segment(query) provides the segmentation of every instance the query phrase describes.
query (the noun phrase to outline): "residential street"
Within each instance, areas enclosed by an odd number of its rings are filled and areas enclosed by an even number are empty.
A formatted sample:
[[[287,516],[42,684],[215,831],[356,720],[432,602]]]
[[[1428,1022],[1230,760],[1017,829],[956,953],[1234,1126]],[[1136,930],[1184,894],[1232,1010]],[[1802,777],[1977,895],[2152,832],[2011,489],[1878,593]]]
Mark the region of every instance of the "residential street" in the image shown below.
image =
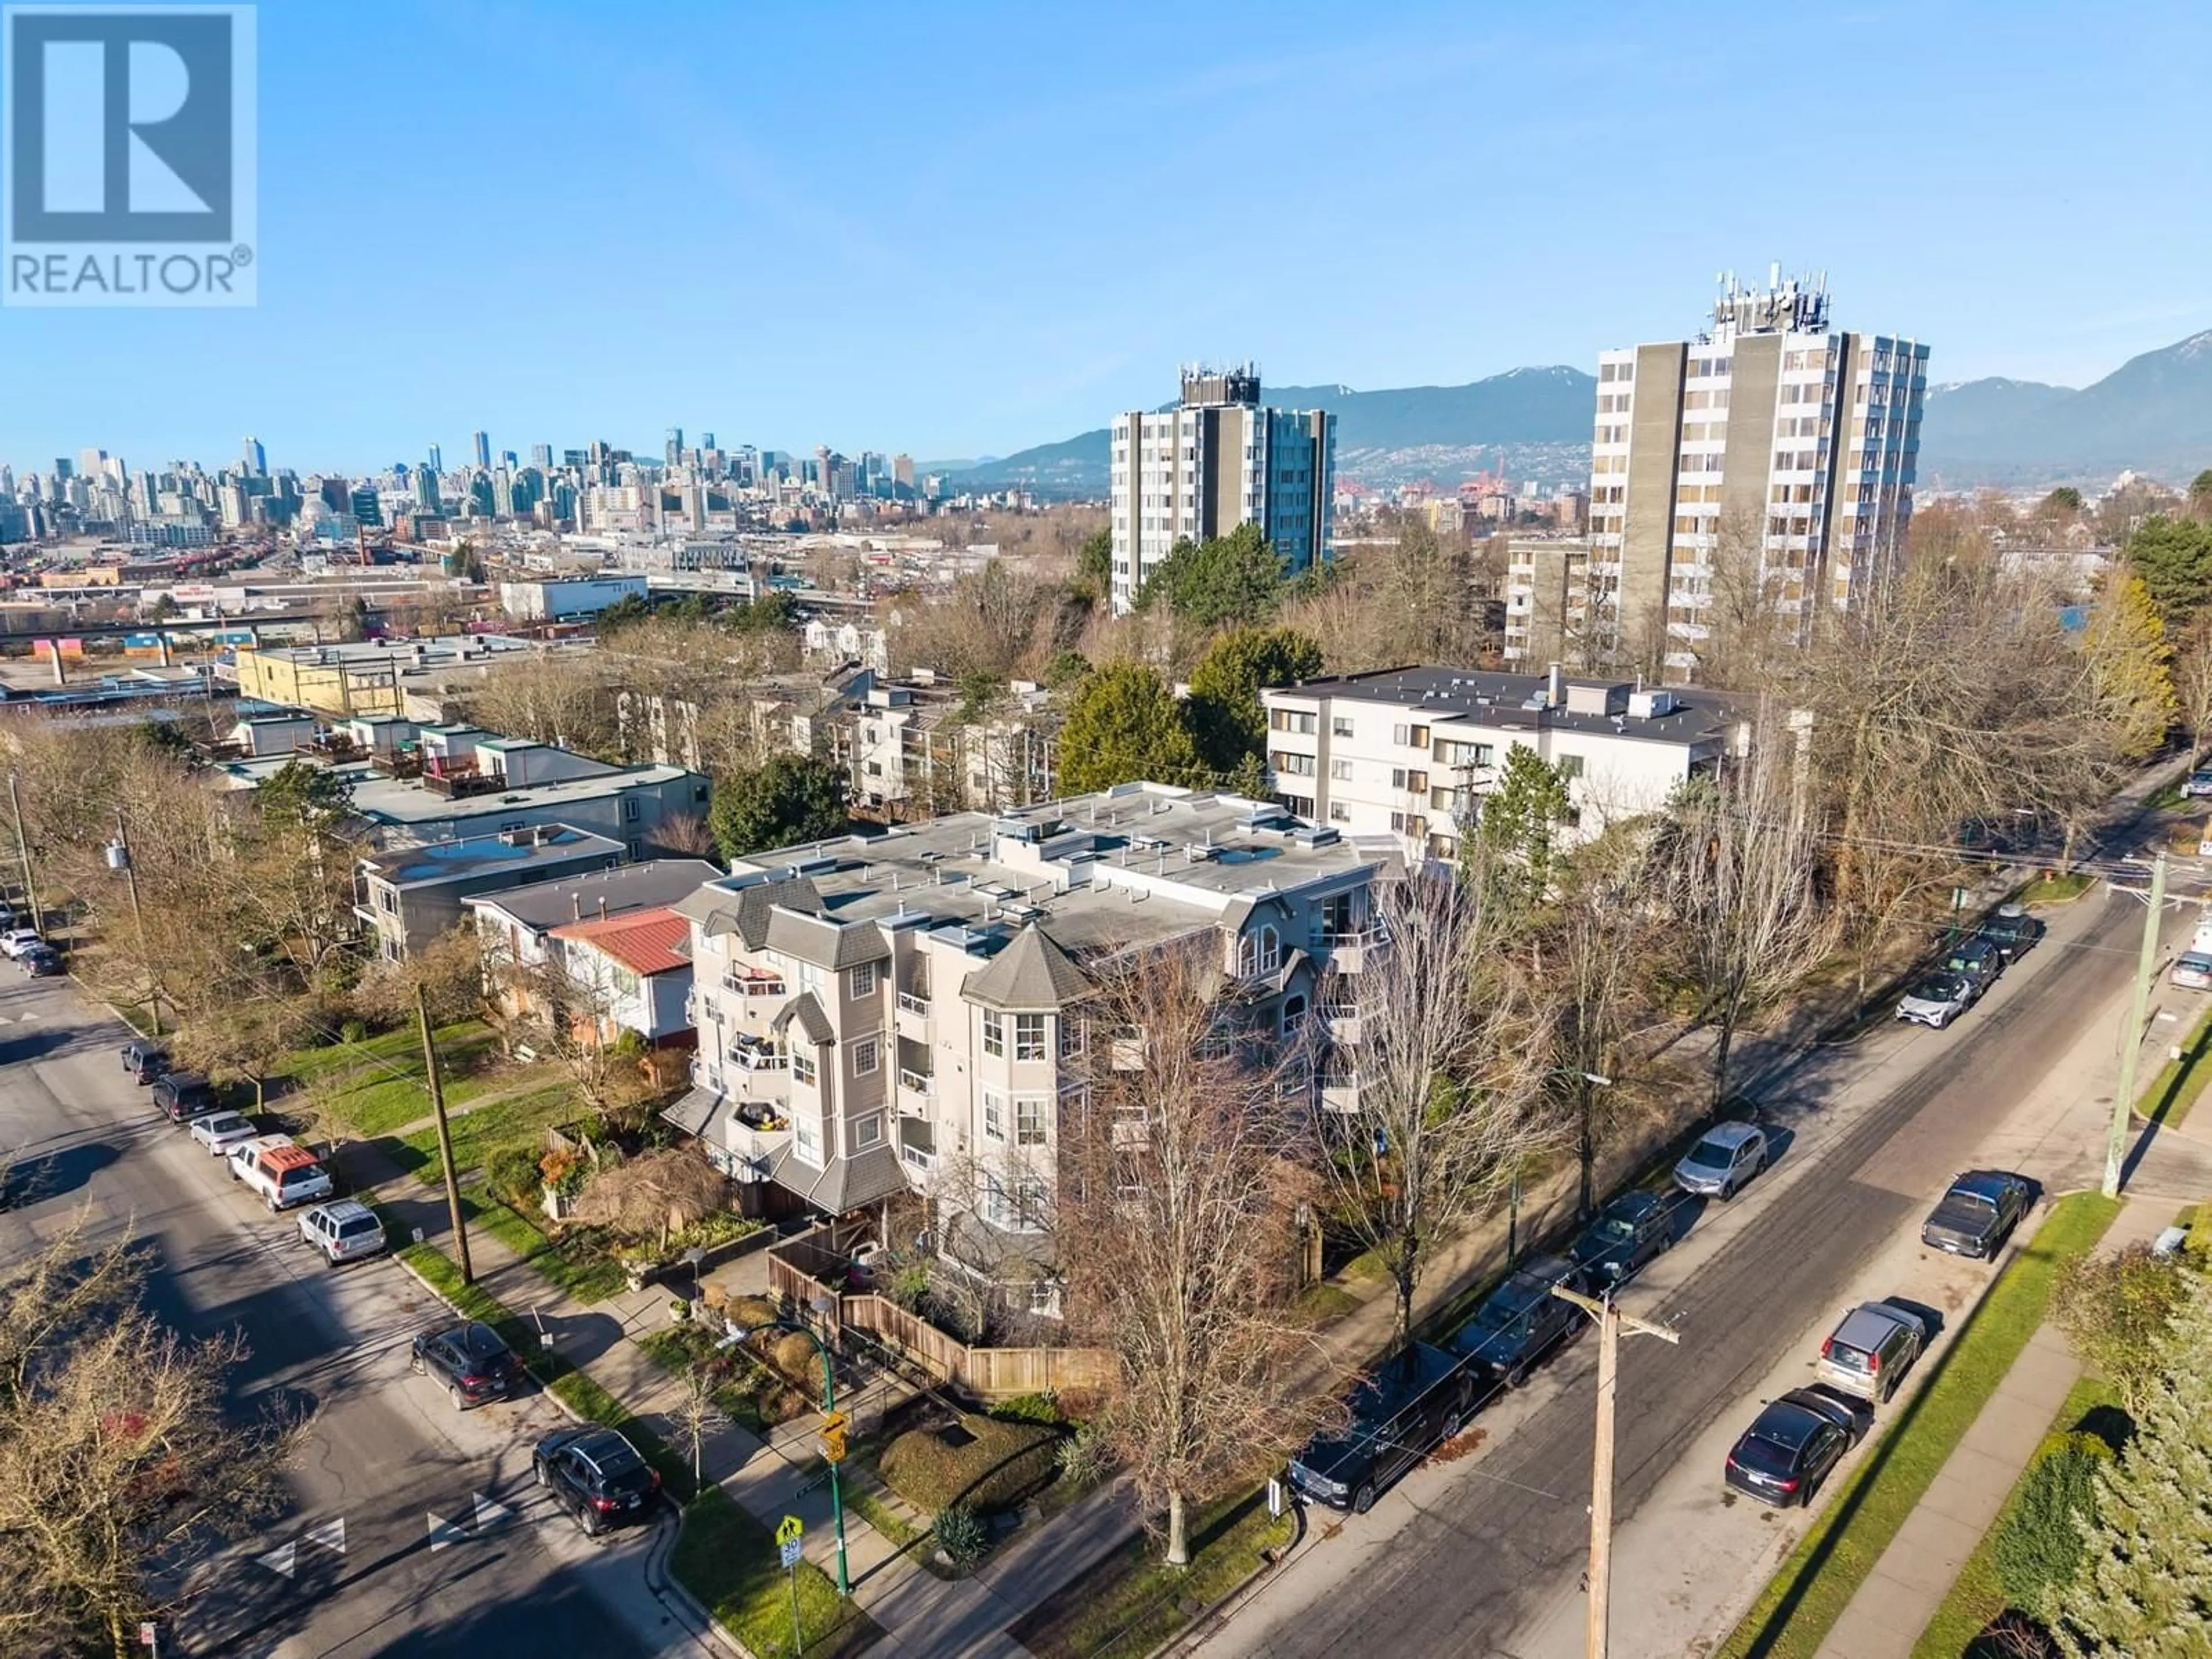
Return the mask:
[[[551,1652],[639,1656],[702,1650],[647,1589],[643,1560],[668,1528],[589,1545],[567,1517],[550,1516],[530,1481],[530,1444],[567,1418],[543,1395],[458,1414],[440,1389],[409,1373],[407,1340],[417,1328],[451,1316],[388,1258],[331,1270],[298,1241],[291,1215],[275,1218],[225,1176],[223,1164],[156,1115],[116,1060],[125,1031],[62,980],[26,981],[0,979],[0,1139],[40,1187],[0,1214],[0,1256],[17,1258],[88,1201],[103,1233],[127,1225],[159,1251],[153,1294],[179,1325],[195,1333],[242,1328],[253,1350],[238,1380],[242,1399],[278,1391],[318,1409],[307,1443],[289,1481],[294,1503],[277,1523],[198,1573],[164,1653],[310,1656]]]
[[[1622,1346],[1615,1515],[1624,1560],[1615,1582],[1613,1643],[1625,1654],[1697,1651],[1715,1616],[1755,1589],[1798,1522],[1742,1505],[1723,1516],[1718,1455],[1753,1399],[1802,1380],[1800,1348],[1850,1300],[1906,1291],[1950,1315],[1966,1306],[1988,1268],[1919,1251],[1917,1221],[1954,1171],[2004,1152],[2051,1184],[2094,1185],[2103,1140],[2080,1148],[2025,1140],[2008,1119],[2069,1054],[2111,1100],[2112,1036],[2142,921],[2134,901],[2095,893],[2051,916],[2051,934],[1949,1031],[1879,1026],[1850,1046],[1814,1051],[1757,1091],[1787,1144],[1778,1164],[1729,1206],[1706,1206],[1685,1240],[1648,1270],[1624,1300],[1634,1311],[1676,1324],[1680,1346],[1631,1340]],[[1417,1470],[1363,1518],[1312,1511],[1309,1541],[1280,1576],[1199,1644],[1208,1654],[1315,1655],[1351,1650],[1527,1656],[1578,1650],[1592,1437],[1593,1344],[1577,1340],[1522,1393],[1499,1398],[1478,1421],[1488,1437],[1477,1455]],[[1671,1493],[1666,1526],[1639,1529],[1638,1516],[1662,1489]],[[2167,939],[2185,934],[2194,911],[2169,918]],[[1650,1559],[1632,1568],[1629,1539]],[[1634,1584],[1669,1604],[1623,1593]]]

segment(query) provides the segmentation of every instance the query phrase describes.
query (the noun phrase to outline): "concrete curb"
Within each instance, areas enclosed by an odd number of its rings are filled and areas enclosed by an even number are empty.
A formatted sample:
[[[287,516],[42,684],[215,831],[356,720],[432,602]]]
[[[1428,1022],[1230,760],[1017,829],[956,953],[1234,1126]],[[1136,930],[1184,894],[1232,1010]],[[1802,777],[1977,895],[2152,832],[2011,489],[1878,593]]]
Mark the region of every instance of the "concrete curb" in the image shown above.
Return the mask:
[[[1308,1535],[1305,1505],[1296,1498],[1285,1480],[1285,1498],[1294,1522],[1293,1537],[1273,1562],[1264,1565],[1187,1622],[1152,1650],[1146,1659],[1170,1659],[1211,1635],[1216,1628],[1231,1621],[1245,1603],[1271,1583],[1297,1553]]]

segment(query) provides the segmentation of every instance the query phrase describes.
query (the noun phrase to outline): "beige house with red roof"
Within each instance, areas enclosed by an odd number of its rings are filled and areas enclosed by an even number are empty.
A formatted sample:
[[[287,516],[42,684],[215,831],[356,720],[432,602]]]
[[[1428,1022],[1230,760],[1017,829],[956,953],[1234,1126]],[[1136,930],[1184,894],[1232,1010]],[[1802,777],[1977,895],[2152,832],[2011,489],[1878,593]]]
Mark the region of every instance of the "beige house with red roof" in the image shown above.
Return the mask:
[[[556,952],[578,994],[582,1020],[597,1019],[600,1040],[613,1042],[626,1030],[635,1032],[652,1046],[688,1047],[696,1039],[687,1007],[693,982],[690,921],[664,906],[555,926],[546,935],[548,955]]]

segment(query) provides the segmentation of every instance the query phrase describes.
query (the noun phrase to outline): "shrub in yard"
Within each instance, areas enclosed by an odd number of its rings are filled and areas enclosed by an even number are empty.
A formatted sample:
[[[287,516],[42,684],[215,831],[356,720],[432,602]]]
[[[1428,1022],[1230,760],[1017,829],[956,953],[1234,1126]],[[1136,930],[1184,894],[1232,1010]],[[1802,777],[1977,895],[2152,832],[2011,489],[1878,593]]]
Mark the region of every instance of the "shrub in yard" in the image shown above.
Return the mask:
[[[486,1182],[495,1195],[517,1209],[528,1213],[538,1208],[541,1176],[538,1156],[527,1146],[505,1146],[493,1153],[486,1164]]]
[[[1092,1422],[1079,1424],[1073,1433],[1063,1438],[1055,1449],[1055,1458],[1061,1479],[1078,1489],[1095,1485],[1111,1468],[1111,1454],[1103,1432]]]
[[[2093,1432],[2077,1431],[2055,1437],[2047,1443],[1992,1540],[1992,1553],[2000,1582],[2011,1606],[2033,1613],[2042,1607],[2046,1589],[2070,1583],[2085,1556],[2087,1542],[2075,1518],[2094,1516],[2096,1469],[2114,1455],[2106,1443]]]
[[[2112,1254],[2093,1254],[2074,1260],[2060,1271],[2053,1297],[2053,1313],[2084,1365],[2111,1383],[2130,1413],[2136,1413],[2161,1373],[2158,1346],[2186,1291],[2180,1260],[2154,1255],[2147,1244],[2136,1244]]]
[[[740,1325],[754,1328],[773,1324],[779,1316],[779,1310],[775,1302],[764,1297],[750,1296],[732,1298],[727,1304],[726,1312],[731,1319]]]
[[[897,1436],[884,1449],[878,1462],[879,1473],[893,1491],[933,1516],[960,1504],[984,1513],[1013,1506],[1052,1480],[1057,1471],[1056,1453],[1060,1435],[1052,1429],[1036,1424],[1000,1422],[982,1415],[963,1413],[958,1419],[959,1433],[949,1437],[938,1429],[915,1429]]]
[[[988,1548],[990,1532],[988,1523],[973,1510],[957,1504],[937,1513],[932,1528],[938,1545],[951,1566],[964,1571],[975,1565]]]
[[[1015,1396],[994,1403],[988,1410],[991,1417],[1002,1422],[1034,1424],[1055,1428],[1064,1426],[1067,1420],[1054,1395],[1049,1393],[1031,1393]]]
[[[775,1336],[769,1348],[769,1357],[776,1369],[793,1380],[819,1379],[821,1362],[819,1354],[812,1339],[798,1332],[787,1332]]]

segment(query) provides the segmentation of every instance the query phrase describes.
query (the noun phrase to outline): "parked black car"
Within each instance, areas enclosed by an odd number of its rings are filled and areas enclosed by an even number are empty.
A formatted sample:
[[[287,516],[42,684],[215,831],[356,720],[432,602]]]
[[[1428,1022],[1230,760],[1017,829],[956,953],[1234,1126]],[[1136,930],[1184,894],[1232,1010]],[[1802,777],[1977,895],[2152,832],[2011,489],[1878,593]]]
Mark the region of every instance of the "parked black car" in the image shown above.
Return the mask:
[[[166,1048],[143,1040],[134,1040],[124,1045],[121,1053],[123,1066],[135,1082],[142,1085],[151,1084],[168,1071],[169,1056]]]
[[[1825,1387],[1794,1389],[1768,1404],[1729,1454],[1724,1472],[1725,1485],[1758,1501],[1778,1507],[1806,1504],[1836,1462],[1862,1437],[1871,1420],[1871,1410],[1863,1403]]]
[[[1921,1239],[1928,1247],[1972,1258],[1986,1259],[1995,1255],[2031,1205],[2033,1194],[2027,1182],[2017,1175],[1995,1170],[1972,1170],[1958,1175],[1923,1223]]]
[[[1572,1262],[1562,1257],[1547,1255],[1530,1258],[1488,1295],[1465,1326],[1450,1339],[1449,1347],[1479,1373],[1503,1381],[1507,1387],[1520,1387],[1533,1367],[1555,1346],[1576,1331],[1585,1316],[1580,1308],[1551,1293],[1554,1285],[1577,1290],[1584,1288],[1583,1277]]]
[[[155,1103],[173,1123],[185,1124],[195,1117],[219,1109],[219,1103],[210,1079],[199,1073],[188,1072],[167,1072],[155,1079],[151,1095]]]
[[[61,954],[51,945],[42,944],[27,948],[16,957],[16,966],[27,977],[58,976],[64,971]]]
[[[2007,960],[1992,941],[1982,935],[1974,933],[1957,939],[1943,952],[1939,969],[1970,978],[1984,990],[2000,975]]]
[[[441,1330],[417,1334],[410,1345],[412,1369],[445,1385],[456,1407],[462,1410],[489,1400],[510,1397],[520,1386],[526,1374],[520,1361],[489,1324],[472,1322]]]
[[[595,1537],[613,1525],[643,1519],[659,1486],[659,1476],[619,1432],[599,1426],[574,1426],[556,1431],[538,1442],[533,1454],[533,1474],[538,1485],[551,1489],[557,1501],[572,1512],[586,1534]]]
[[[1453,1353],[1418,1341],[1383,1364],[1351,1395],[1345,1425],[1314,1436],[1290,1462],[1291,1485],[1304,1496],[1333,1508],[1364,1514],[1391,1481],[1441,1443],[1458,1433],[1474,1406],[1474,1378]]]
[[[2017,904],[2006,904],[1982,925],[1981,934],[1994,946],[2007,964],[2013,963],[2040,940],[2046,930],[2045,923]]]
[[[1570,1250],[1569,1259],[1586,1283],[1600,1286],[1624,1283],[1672,1243],[1672,1206],[1656,1192],[1641,1188],[1619,1195],[1603,1207]]]

